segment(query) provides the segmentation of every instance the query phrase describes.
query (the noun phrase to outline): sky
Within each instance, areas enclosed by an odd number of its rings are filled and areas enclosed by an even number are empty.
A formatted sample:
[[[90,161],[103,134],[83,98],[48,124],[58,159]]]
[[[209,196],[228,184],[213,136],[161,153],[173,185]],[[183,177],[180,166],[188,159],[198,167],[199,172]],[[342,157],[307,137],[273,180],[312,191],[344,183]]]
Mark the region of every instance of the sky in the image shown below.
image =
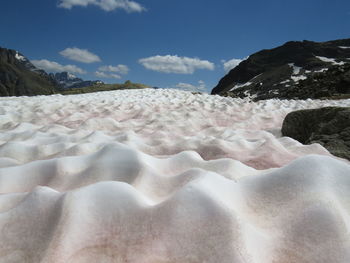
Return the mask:
[[[270,0],[134,0],[2,0],[0,20],[0,46],[17,50],[31,60],[36,66],[44,69],[48,72],[56,72],[67,71],[86,80],[102,80],[107,83],[121,83],[129,80],[162,88],[174,88],[194,90],[210,91],[226,73],[243,59],[259,50],[273,48],[292,40],[326,41],[350,37],[350,0],[296,0],[292,1]]]

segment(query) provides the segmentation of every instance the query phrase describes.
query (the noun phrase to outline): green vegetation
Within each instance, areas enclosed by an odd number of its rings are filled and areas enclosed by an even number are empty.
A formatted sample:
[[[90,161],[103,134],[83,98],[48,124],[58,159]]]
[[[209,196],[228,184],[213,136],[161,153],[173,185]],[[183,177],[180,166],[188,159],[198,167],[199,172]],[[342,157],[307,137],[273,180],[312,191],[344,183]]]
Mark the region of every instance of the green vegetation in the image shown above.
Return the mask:
[[[151,87],[144,84],[136,83],[132,83],[131,81],[127,80],[125,83],[121,84],[99,84],[87,87],[81,88],[67,89],[69,90],[59,91],[58,93],[65,95],[79,94],[96,92],[105,91],[119,90],[130,89],[142,89],[149,88]]]

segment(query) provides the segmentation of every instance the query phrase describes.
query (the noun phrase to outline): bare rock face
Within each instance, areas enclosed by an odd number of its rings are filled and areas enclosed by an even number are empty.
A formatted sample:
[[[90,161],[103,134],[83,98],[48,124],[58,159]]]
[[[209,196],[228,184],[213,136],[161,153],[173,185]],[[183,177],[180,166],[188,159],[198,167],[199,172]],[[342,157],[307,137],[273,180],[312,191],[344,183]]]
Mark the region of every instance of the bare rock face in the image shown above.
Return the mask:
[[[23,96],[42,95],[53,94],[56,88],[56,84],[45,71],[37,69],[28,59],[17,51],[3,48],[0,47],[0,96]]]
[[[295,139],[304,144],[318,143],[324,146],[331,153],[336,156],[350,160],[350,107],[326,107],[324,108],[305,110],[301,110],[289,113],[283,122],[282,131],[283,136],[287,136]]]

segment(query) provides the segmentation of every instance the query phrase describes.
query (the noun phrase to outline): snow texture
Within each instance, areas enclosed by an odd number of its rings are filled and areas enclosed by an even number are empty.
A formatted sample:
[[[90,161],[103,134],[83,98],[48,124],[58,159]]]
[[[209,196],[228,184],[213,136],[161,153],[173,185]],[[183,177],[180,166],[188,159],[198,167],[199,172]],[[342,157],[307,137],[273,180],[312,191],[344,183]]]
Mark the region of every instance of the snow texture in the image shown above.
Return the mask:
[[[50,96],[0,98],[0,262],[51,263],[110,263],[114,262],[149,263],[200,262],[215,263],[307,263],[350,263],[350,163],[334,157],[318,144],[303,145],[288,137],[281,137],[280,130],[284,117],[292,110],[338,105],[350,107],[350,100],[328,101],[267,100],[253,103],[245,99],[236,99],[174,90],[149,89],[105,92],[67,96],[56,95]]]

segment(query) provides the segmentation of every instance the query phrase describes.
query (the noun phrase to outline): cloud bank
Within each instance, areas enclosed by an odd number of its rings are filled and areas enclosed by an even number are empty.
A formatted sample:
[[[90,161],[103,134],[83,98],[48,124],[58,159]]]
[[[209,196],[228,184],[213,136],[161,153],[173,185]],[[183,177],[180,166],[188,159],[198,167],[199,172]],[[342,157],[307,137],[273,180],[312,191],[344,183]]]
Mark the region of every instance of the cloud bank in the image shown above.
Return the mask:
[[[95,74],[96,77],[101,78],[117,79],[121,79],[121,76],[117,74],[111,73],[107,73],[99,71],[96,71]]]
[[[85,49],[80,49],[75,47],[73,48],[67,48],[59,53],[66,58],[71,60],[80,62],[84,63],[88,63],[101,62],[101,59],[95,54]]]
[[[204,81],[200,80],[199,82],[198,80],[198,85],[194,85],[187,83],[185,83],[181,82],[176,85],[175,84],[175,88],[187,91],[191,91],[204,92],[206,91],[206,85]]]
[[[206,60],[201,60],[197,58],[182,57],[170,55],[162,56],[158,55],[153,57],[143,58],[138,61],[142,65],[147,69],[159,72],[167,73],[184,74],[193,74],[196,70],[201,69],[214,70],[215,66],[213,63]]]
[[[97,70],[104,72],[112,72],[122,74],[128,74],[129,70],[129,68],[125,65],[120,64],[116,66],[108,65],[99,67],[99,69]]]
[[[116,66],[108,65],[102,66],[97,69],[99,70],[95,72],[95,76],[99,77],[100,78],[107,78],[120,79],[123,77],[119,75],[124,75],[128,74],[129,70],[129,68],[125,65],[120,64]]]
[[[68,9],[72,9],[74,6],[78,6],[85,7],[89,5],[99,6],[102,10],[107,11],[112,11],[117,9],[121,9],[129,13],[136,12],[142,12],[146,10],[142,5],[136,2],[127,0],[60,0],[58,6],[62,8]]]
[[[56,62],[47,60],[45,59],[41,59],[43,60],[33,60],[31,61],[36,67],[44,70],[47,72],[53,73],[56,72],[65,72],[82,74],[86,74],[86,71],[74,65],[62,65]]]

